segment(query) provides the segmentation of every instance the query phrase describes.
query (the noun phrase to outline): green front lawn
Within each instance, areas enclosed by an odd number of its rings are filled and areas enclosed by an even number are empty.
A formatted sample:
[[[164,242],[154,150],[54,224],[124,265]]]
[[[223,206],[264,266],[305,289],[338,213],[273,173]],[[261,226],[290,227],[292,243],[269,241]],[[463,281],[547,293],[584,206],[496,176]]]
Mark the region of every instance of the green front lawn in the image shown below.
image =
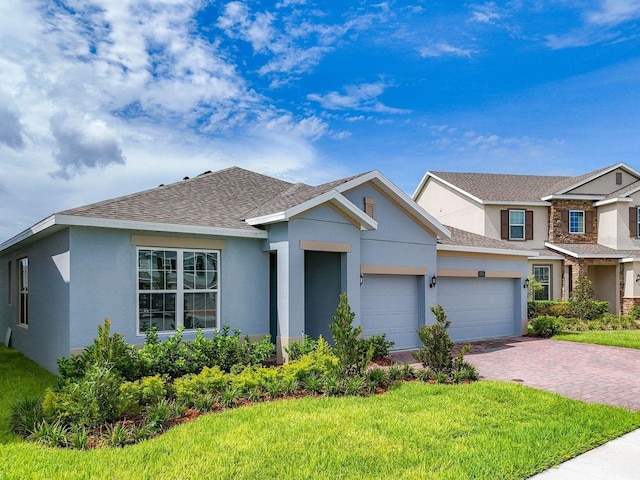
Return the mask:
[[[597,344],[601,345],[625,347],[631,348],[640,349],[640,330],[612,330],[608,331],[594,331],[572,332],[563,332],[552,337],[558,340],[564,340],[576,342]]]
[[[639,426],[640,414],[612,407],[587,404],[512,383],[482,382],[456,386],[432,385],[419,382],[401,384],[384,394],[367,397],[308,398],[263,403],[202,417],[172,429],[162,436],[122,449],[102,449],[87,451],[48,449],[25,441],[7,432],[8,405],[19,391],[37,392],[53,381],[52,377],[14,353],[0,348],[0,427],[0,479],[44,478],[73,479],[213,478],[217,479],[328,478],[488,478],[525,478]]]

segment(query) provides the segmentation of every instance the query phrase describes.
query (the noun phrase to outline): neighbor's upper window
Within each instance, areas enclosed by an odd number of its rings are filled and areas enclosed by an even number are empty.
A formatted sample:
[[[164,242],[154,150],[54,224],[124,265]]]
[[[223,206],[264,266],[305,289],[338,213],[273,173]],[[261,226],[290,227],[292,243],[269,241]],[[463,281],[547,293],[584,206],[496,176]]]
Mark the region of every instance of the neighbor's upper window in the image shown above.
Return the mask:
[[[639,209],[638,207],[636,212],[637,217],[636,236],[639,237],[640,237],[640,207]]]
[[[584,234],[585,232],[585,211],[578,211],[570,210],[569,213],[569,233],[573,233]]]
[[[188,329],[207,329],[219,327],[217,322],[219,306],[218,291],[218,270],[219,251],[209,251],[151,249],[138,249],[138,332],[142,333],[154,327],[160,332],[172,332],[181,327]]]
[[[509,239],[514,240],[525,240],[525,210],[509,210]]]
[[[24,327],[28,327],[29,323],[28,310],[28,272],[29,262],[27,256],[18,260],[18,286],[19,292],[18,315],[18,324]]]

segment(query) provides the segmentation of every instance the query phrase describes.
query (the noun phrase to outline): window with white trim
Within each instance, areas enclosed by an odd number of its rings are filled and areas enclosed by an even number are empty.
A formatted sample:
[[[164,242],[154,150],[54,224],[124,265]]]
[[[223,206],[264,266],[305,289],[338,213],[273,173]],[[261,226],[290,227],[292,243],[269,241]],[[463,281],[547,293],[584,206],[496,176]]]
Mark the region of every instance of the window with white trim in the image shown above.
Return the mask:
[[[569,233],[573,233],[584,234],[585,232],[585,212],[580,210],[569,210]]]
[[[171,249],[148,249],[138,248],[138,332],[142,334],[154,326],[159,332],[174,332],[181,326],[188,330],[201,329],[210,329],[218,327],[219,299],[218,277],[219,273],[219,251]]]
[[[636,220],[637,218],[636,227],[636,236],[639,237],[640,237],[640,208],[637,208],[636,211]]]
[[[28,308],[28,285],[29,281],[28,270],[29,263],[27,257],[19,258],[17,263],[18,269],[18,325],[25,327],[28,327],[29,323]]]
[[[514,240],[525,240],[525,210],[509,210],[509,239]]]
[[[8,260],[7,265],[7,299],[8,305],[12,305],[12,262]]]
[[[533,296],[533,300],[551,300],[551,267],[547,265],[546,266],[538,265],[533,265],[533,273],[535,282],[542,286],[542,288],[534,291]]]

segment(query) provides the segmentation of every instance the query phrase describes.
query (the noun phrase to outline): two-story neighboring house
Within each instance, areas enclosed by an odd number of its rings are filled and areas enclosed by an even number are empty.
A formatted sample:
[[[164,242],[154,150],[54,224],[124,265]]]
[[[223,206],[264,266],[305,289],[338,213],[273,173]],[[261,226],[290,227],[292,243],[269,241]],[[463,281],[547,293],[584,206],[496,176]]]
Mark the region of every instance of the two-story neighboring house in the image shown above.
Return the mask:
[[[426,172],[412,198],[441,223],[463,230],[508,242],[515,246],[538,251],[539,255],[529,259],[530,274],[544,287],[535,293],[535,299],[567,299],[572,291],[578,277],[587,276],[592,282],[598,299],[610,301],[612,312],[628,312],[631,307],[640,303],[640,171],[621,162],[577,177],[480,173]]]

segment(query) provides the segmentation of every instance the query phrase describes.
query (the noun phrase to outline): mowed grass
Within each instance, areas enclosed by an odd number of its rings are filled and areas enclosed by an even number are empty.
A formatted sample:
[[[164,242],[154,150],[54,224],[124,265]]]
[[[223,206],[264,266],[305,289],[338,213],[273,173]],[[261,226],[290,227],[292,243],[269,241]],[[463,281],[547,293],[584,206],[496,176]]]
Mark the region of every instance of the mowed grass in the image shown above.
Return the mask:
[[[432,385],[415,382],[402,384],[383,394],[369,397],[309,398],[271,402],[204,416],[170,430],[160,437],[127,448],[80,451],[44,448],[2,432],[4,444],[0,445],[0,479],[43,478],[70,479],[155,479],[159,478],[202,479],[387,479],[409,478],[464,479],[525,478],[640,426],[640,414],[612,407],[588,404],[511,383],[485,382],[456,386]],[[32,365],[29,376],[43,375],[41,389],[51,382],[51,377]],[[14,396],[1,391],[3,403]],[[18,384],[22,378],[10,374]],[[2,417],[9,411],[2,405]]]
[[[596,344],[610,346],[614,346],[640,349],[640,330],[611,330],[609,331],[595,331],[573,332],[563,332],[554,336],[554,339],[571,341],[575,342]]]

